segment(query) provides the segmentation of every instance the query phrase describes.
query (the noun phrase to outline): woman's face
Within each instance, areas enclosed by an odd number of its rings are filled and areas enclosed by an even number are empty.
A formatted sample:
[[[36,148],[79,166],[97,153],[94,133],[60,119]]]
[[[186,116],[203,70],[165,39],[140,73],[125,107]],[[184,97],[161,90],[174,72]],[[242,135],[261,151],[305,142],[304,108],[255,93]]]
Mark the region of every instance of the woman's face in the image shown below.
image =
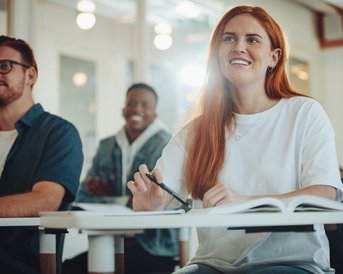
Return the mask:
[[[266,74],[268,67],[275,67],[279,58],[280,53],[280,49],[271,50],[271,42],[267,33],[256,18],[248,14],[242,14],[234,17],[228,22],[224,29],[219,50],[219,64],[224,77],[229,81],[230,86],[238,88],[245,87],[250,84],[257,85],[256,87],[264,88]]]

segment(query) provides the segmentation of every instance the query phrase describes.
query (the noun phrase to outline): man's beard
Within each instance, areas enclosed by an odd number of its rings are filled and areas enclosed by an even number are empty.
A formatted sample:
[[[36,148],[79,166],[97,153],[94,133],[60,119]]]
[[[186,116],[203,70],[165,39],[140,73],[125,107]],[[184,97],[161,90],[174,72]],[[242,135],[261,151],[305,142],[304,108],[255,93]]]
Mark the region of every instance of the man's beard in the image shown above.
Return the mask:
[[[8,89],[4,91],[0,91],[0,107],[4,107],[10,104],[20,98],[23,94],[23,93],[16,90],[14,90]]]

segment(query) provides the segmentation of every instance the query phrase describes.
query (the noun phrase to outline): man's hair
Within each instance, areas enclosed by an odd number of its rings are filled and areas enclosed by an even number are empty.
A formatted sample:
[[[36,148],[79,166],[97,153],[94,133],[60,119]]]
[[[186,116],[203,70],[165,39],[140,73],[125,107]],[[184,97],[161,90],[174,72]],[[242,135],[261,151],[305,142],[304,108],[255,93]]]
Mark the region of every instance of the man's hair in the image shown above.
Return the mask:
[[[33,52],[31,48],[24,40],[18,39],[3,35],[1,35],[0,38],[0,46],[4,46],[9,47],[19,52],[21,56],[22,60],[25,65],[32,66],[36,71],[38,75],[38,69]]]
[[[128,89],[126,95],[127,96],[131,90],[136,89],[144,89],[150,91],[154,96],[156,100],[157,103],[158,99],[158,96],[155,90],[154,89],[154,88],[147,84],[143,83],[135,83],[131,85]]]

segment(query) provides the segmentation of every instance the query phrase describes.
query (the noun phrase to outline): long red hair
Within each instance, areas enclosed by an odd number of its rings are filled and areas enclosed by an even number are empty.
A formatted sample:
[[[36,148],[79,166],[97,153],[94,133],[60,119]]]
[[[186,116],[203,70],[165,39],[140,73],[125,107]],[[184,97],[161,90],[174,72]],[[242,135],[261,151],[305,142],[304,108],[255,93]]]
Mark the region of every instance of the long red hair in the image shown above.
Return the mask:
[[[188,148],[188,154],[185,165],[185,177],[188,190],[194,199],[202,199],[205,192],[218,183],[219,175],[223,167],[225,158],[226,142],[225,134],[227,129],[233,130],[235,126],[235,122],[233,112],[233,104],[230,96],[228,84],[220,69],[219,62],[219,49],[226,24],[234,17],[241,14],[249,14],[259,21],[267,32],[270,39],[272,49],[281,49],[281,53],[277,66],[271,71],[266,71],[265,89],[268,97],[273,99],[288,98],[301,95],[293,90],[290,85],[285,71],[285,67],[287,60],[287,48],[285,39],[281,28],[265,10],[259,7],[245,6],[237,6],[226,13],[221,19],[214,30],[209,46],[206,81],[202,89],[199,105],[199,116],[192,123],[187,144]]]

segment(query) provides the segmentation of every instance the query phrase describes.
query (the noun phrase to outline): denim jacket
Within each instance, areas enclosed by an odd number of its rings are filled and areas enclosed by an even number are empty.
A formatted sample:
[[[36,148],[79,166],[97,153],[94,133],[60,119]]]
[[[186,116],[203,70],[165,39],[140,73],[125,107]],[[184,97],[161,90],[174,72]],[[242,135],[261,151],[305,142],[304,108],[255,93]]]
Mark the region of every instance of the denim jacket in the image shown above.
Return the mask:
[[[122,152],[114,135],[100,141],[100,145],[94,158],[92,166],[88,172],[87,176],[96,177],[106,180],[114,196],[121,196],[123,192],[122,187]],[[152,255],[161,256],[169,256],[173,257],[178,256],[178,229],[146,229],[143,234],[136,235],[136,239],[141,246]],[[126,181],[133,180],[134,173],[137,172],[140,164],[146,164],[149,170],[153,169],[165,146],[169,142],[171,135],[163,129],[161,129],[147,140],[141,148],[136,153]],[[77,202],[98,203],[105,203],[109,200],[103,197],[94,197],[87,191],[86,184],[82,181],[77,197]],[[126,186],[125,194],[130,195],[130,192]]]

